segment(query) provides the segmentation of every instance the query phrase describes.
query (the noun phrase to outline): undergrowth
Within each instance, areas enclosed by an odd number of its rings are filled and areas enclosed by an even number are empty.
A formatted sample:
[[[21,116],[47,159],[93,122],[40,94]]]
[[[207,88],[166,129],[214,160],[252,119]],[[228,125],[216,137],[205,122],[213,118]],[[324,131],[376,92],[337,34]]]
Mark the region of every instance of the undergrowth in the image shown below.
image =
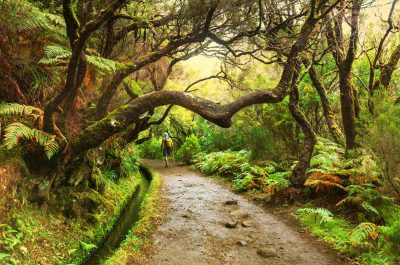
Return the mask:
[[[114,171],[103,167],[100,175],[105,183],[105,189],[103,195],[91,189],[73,193],[76,198],[90,198],[100,204],[95,213],[87,212],[80,212],[84,217],[88,216],[92,218],[67,217],[57,208],[50,201],[47,208],[43,208],[29,202],[29,198],[32,176],[26,173],[18,177],[18,181],[25,184],[20,186],[17,193],[7,193],[7,198],[0,198],[0,210],[9,203],[13,204],[12,210],[1,216],[6,217],[0,221],[0,264],[80,264],[85,258],[98,244],[110,230],[138,184],[140,179],[138,169],[137,158],[132,147],[122,151],[121,170]],[[12,166],[1,165],[0,170],[5,177],[9,176],[15,178],[15,171],[6,171]],[[19,164],[24,165],[23,160],[17,160]],[[9,155],[7,151],[0,151],[0,156],[5,152]],[[9,159],[10,163],[16,159]],[[120,178],[118,174],[124,174]]]
[[[394,265],[399,263],[400,248],[398,242],[400,242],[400,220],[386,225],[379,225],[369,222],[364,222],[357,224],[353,223],[341,216],[335,215],[328,210],[323,208],[314,208],[307,207],[296,210],[297,216],[302,225],[306,227],[313,235],[321,238],[340,252],[349,258],[353,258],[357,264],[370,265],[382,264],[389,265]]]
[[[228,179],[232,184],[233,189],[237,191],[248,191],[265,192],[272,196],[284,189],[290,187],[289,175],[290,177],[290,171],[285,171],[278,167],[277,164],[271,161],[263,161],[261,166],[251,162],[251,154],[248,150],[235,151],[227,150],[225,151],[215,152],[207,154],[199,154],[195,160],[194,168],[208,175],[216,175]]]

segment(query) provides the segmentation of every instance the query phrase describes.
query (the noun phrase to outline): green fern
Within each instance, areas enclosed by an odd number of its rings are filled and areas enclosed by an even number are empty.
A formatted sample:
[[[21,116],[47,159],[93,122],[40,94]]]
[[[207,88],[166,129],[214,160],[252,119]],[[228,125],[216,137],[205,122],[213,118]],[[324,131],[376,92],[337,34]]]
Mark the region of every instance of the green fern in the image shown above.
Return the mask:
[[[375,216],[380,216],[380,214],[377,208],[376,208],[369,203],[370,202],[365,201],[361,203],[362,208],[366,211],[370,213],[377,215]]]
[[[65,47],[57,45],[51,44],[53,45],[47,45],[44,49],[44,50],[46,57],[41,59],[39,63],[47,65],[53,65],[61,63],[67,63],[67,61],[71,56],[72,52],[68,49]]]
[[[324,208],[315,208],[317,209],[311,208],[303,208],[296,210],[301,214],[305,214],[313,216],[315,221],[320,223],[321,224],[329,223],[329,222],[333,221],[333,214],[328,210]]]
[[[7,149],[11,149],[15,147],[18,143],[20,139],[24,139],[36,142],[44,148],[47,158],[50,159],[59,151],[59,147],[54,135],[51,135],[42,131],[27,126],[21,123],[13,123],[8,125],[5,131],[4,142]]]
[[[7,13],[0,17],[0,21],[4,21],[10,28],[16,31],[16,33],[20,33],[22,31],[42,30],[45,34],[55,39],[61,41],[65,41],[66,39],[65,22],[62,16],[57,15],[43,12],[36,7],[32,4],[27,1],[19,0],[4,0],[2,5],[7,6]]]
[[[43,115],[43,111],[40,109],[36,107],[27,105],[23,105],[15,103],[0,103],[0,116],[12,116],[17,115],[25,117],[32,117],[36,120]]]
[[[111,73],[115,72],[123,67],[123,64],[115,61],[98,56],[88,55],[86,55],[86,59],[89,64],[93,66],[94,66],[101,71],[105,72],[109,72]]]
[[[365,242],[368,238],[375,240],[378,238],[377,227],[377,225],[367,222],[363,222],[365,223],[361,223],[351,231],[350,236],[350,240],[351,244],[356,245],[360,245]]]
[[[45,57],[38,62],[45,65],[67,64],[70,57],[71,57],[72,53],[69,48],[53,44],[47,45],[44,49]],[[90,55],[86,55],[85,57],[88,64],[93,66],[102,72],[108,72],[112,73],[115,72],[123,67],[123,64],[115,61],[98,56]]]

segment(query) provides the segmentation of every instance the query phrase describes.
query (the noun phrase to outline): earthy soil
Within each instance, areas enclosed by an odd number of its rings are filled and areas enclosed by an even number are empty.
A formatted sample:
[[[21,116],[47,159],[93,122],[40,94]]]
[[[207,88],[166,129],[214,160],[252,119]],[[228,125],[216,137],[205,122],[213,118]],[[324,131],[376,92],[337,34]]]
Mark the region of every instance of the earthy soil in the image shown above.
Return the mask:
[[[164,181],[162,200],[166,202],[165,216],[163,221],[154,233],[154,246],[150,260],[149,265],[201,265],[206,264],[217,265],[299,264],[347,264],[325,246],[300,233],[295,226],[284,220],[285,216],[281,214],[277,215],[249,201],[244,197],[234,193],[227,188],[206,177],[183,166],[172,166],[166,169],[161,161],[146,161],[147,164],[159,172]]]

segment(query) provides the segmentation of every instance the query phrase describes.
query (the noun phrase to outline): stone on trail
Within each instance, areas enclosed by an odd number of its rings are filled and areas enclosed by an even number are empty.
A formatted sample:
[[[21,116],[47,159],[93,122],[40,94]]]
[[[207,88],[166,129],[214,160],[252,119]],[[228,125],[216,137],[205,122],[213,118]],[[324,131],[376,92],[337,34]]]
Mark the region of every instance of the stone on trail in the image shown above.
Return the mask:
[[[258,250],[257,249],[257,254],[265,258],[275,257],[279,256],[278,255],[275,249],[267,247],[263,248],[262,248]]]
[[[235,200],[227,200],[229,201],[225,201],[225,205],[236,205],[239,203]]]
[[[248,212],[247,212],[243,210],[239,209],[239,210],[232,211],[230,214],[231,216],[237,220],[242,220],[248,218],[249,216]]]
[[[238,222],[236,221],[229,221],[225,223],[225,227],[230,228],[235,228],[237,226]]]
[[[246,220],[242,222],[242,226],[245,227],[250,227],[252,224],[252,222],[248,220]]]
[[[240,246],[246,246],[247,244],[247,242],[243,240],[241,240],[236,243],[236,244]]]

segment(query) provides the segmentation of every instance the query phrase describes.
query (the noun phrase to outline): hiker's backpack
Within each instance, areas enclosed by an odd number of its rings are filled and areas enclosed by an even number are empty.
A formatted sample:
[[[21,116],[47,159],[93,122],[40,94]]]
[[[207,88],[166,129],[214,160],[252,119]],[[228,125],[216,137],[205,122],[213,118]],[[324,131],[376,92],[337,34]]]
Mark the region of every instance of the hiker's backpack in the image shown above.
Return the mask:
[[[166,140],[165,138],[165,146],[170,149],[174,148],[173,147],[173,142],[171,138],[167,138]]]

